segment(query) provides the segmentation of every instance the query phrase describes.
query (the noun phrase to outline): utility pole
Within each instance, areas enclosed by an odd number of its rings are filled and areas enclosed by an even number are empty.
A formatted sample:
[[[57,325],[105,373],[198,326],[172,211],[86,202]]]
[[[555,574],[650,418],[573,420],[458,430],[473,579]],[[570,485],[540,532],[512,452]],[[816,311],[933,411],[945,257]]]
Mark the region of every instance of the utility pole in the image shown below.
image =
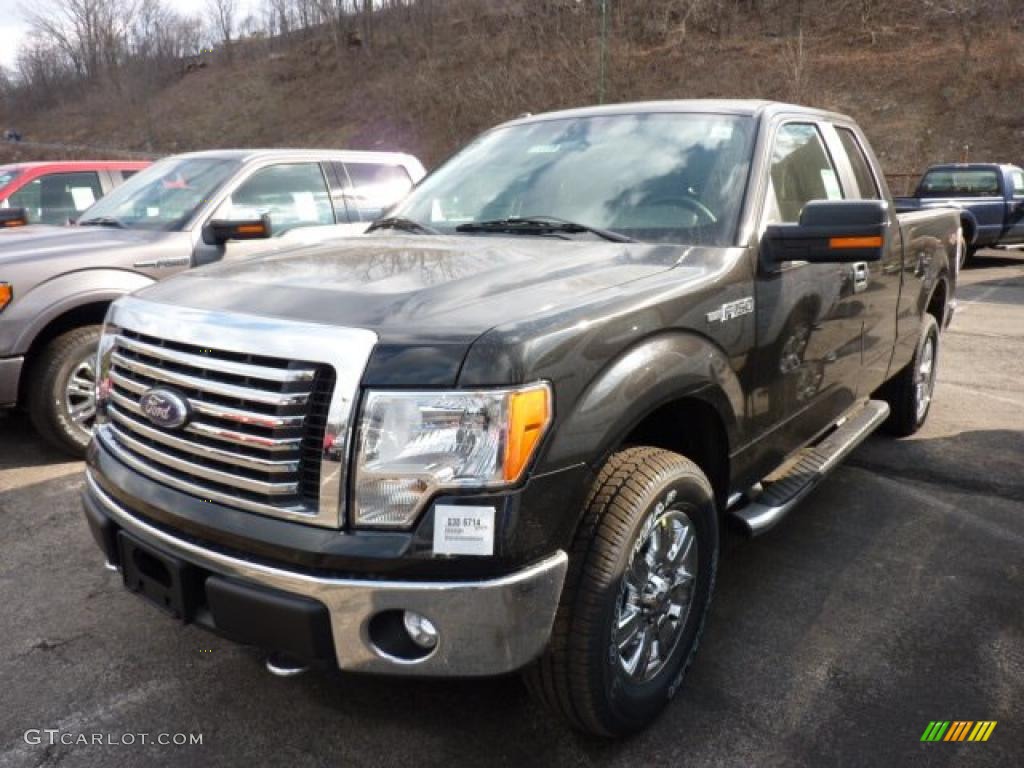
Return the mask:
[[[601,30],[600,37],[598,100],[599,104],[603,104],[605,100],[608,46],[608,4],[609,0],[600,0],[600,14],[601,18],[600,25]]]

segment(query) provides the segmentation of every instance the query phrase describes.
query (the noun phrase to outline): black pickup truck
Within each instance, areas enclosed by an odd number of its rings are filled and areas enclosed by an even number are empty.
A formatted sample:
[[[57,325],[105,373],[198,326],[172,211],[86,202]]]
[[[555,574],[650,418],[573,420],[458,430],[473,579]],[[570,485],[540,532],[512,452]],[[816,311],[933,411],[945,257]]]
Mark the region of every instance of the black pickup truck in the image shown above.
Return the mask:
[[[961,240],[957,213],[946,209],[896,216],[874,156],[856,123],[842,115],[767,102],[688,101],[608,106],[527,117],[486,132],[427,179],[369,235],[191,271],[113,303],[98,350],[98,425],[89,449],[84,509],[96,541],[129,588],[177,618],[270,650],[270,671],[287,675],[319,662],[366,673],[476,677],[522,669],[535,693],[576,727],[601,735],[620,735],[644,727],[676,692],[698,645],[714,587],[723,520],[756,535],[773,526],[862,439],[884,422],[898,436],[917,431],[929,412],[942,329],[950,320]]]
[[[966,248],[962,254],[965,264],[980,248],[1024,248],[1024,170],[1016,166],[1007,165],[973,163],[930,166],[919,182],[913,197],[899,197],[894,200],[898,212],[945,207],[952,207],[959,211]]]

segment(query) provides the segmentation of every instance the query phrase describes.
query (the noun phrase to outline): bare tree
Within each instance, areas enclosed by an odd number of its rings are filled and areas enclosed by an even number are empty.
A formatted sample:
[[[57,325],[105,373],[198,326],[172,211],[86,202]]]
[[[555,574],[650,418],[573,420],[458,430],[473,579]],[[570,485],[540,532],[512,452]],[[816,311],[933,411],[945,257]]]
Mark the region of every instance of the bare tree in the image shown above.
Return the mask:
[[[933,17],[952,20],[956,25],[963,55],[963,62],[965,66],[971,57],[973,44],[976,32],[981,25],[983,18],[997,8],[995,0],[921,0],[925,9]]]
[[[229,61],[233,56],[232,46],[238,8],[238,0],[207,0],[207,14],[214,32],[222,43],[227,57]]]

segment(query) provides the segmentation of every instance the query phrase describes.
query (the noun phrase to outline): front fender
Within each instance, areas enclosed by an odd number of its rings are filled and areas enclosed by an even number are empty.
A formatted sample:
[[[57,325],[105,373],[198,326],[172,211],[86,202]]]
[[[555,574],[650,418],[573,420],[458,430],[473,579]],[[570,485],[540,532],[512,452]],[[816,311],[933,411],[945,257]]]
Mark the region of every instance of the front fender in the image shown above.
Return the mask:
[[[54,320],[69,311],[89,304],[107,303],[154,283],[153,279],[141,274],[124,270],[108,269],[94,269],[64,274],[37,286],[24,296],[15,295],[15,299],[0,318],[0,355],[21,355],[26,353],[34,340],[42,330]]]
[[[569,412],[561,416],[545,456],[545,467],[557,467],[585,463],[596,469],[637,424],[660,407],[684,396],[705,401],[715,409],[722,421],[731,447],[740,443],[737,415],[743,411],[742,389],[725,353],[709,339],[692,332],[672,331],[648,337],[627,349],[601,370],[586,387]]]

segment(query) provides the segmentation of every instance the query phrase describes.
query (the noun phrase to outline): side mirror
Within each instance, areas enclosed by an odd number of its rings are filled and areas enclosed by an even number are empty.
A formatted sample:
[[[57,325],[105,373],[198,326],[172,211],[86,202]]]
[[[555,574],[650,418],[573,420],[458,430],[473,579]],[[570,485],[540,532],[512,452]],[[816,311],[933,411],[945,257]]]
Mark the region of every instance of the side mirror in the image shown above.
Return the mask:
[[[202,240],[209,245],[222,245],[231,240],[245,240],[266,239],[272,236],[271,220],[269,214],[264,214],[260,219],[231,221],[232,220],[211,220],[202,228]]]
[[[29,222],[27,211],[25,208],[9,208],[5,209],[0,209],[0,228],[10,228],[28,226]]]
[[[804,261],[814,263],[878,262],[883,257],[886,233],[889,221],[889,203],[882,200],[851,200],[847,201],[812,201],[803,208],[798,224],[772,225],[766,228],[762,241],[762,256],[770,266],[789,261]]]

